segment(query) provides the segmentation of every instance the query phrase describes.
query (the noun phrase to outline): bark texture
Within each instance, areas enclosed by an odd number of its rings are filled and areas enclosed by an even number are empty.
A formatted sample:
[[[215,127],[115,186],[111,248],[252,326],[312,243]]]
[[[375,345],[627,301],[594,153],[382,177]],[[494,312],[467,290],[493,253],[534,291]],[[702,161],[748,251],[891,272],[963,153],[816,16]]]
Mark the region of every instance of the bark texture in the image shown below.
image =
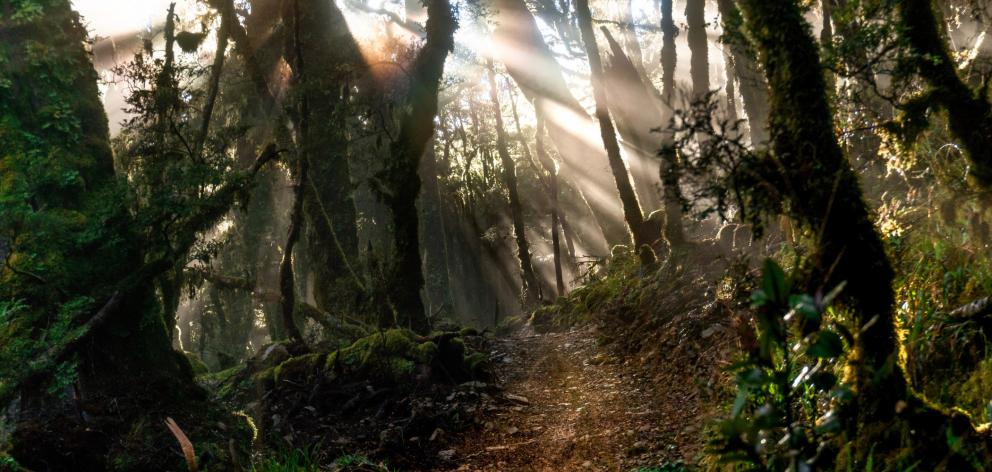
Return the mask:
[[[856,342],[857,372],[856,384],[860,394],[862,413],[879,420],[894,416],[892,405],[905,391],[905,381],[896,365],[897,343],[894,322],[893,271],[863,199],[857,176],[850,167],[834,135],[832,114],[828,101],[825,81],[820,65],[818,47],[797,3],[744,0],[741,4],[748,28],[757,45],[770,88],[772,147],[780,168],[777,174],[791,217],[817,234],[816,248],[809,261],[810,280],[829,288],[846,281],[845,299],[854,312],[861,333]]]
[[[284,8],[284,22],[295,35],[294,41],[306,56],[306,71],[294,71],[295,96],[308,103],[309,122],[305,128],[298,123],[300,154],[310,168],[303,184],[303,211],[306,223],[306,235],[310,265],[313,269],[314,295],[317,307],[333,313],[354,308],[347,302],[354,299],[353,294],[362,290],[361,283],[354,274],[358,247],[357,214],[353,194],[345,122],[349,115],[348,90],[357,75],[365,70],[365,65],[342,13],[333,2],[322,0],[291,0],[294,7],[299,9],[298,16]],[[284,56],[289,64],[298,67],[295,47],[285,51]]]
[[[708,49],[708,40],[706,28],[705,6],[706,0],[687,0],[685,12],[687,25],[687,39],[689,48],[691,52],[690,71],[693,97],[700,97],[710,91]]]
[[[392,213],[395,258],[392,270],[393,297],[392,302],[397,324],[421,333],[429,332],[430,326],[420,291],[424,287],[419,238],[419,221],[416,204],[421,187],[418,169],[427,144],[434,133],[434,119],[438,111],[438,93],[446,58],[454,46],[453,37],[457,24],[448,0],[431,0],[428,4],[428,18],[426,26],[426,41],[410,68],[410,87],[406,101],[406,109],[400,117],[400,132],[397,140],[391,144],[389,160],[379,178],[383,185],[380,195]]]

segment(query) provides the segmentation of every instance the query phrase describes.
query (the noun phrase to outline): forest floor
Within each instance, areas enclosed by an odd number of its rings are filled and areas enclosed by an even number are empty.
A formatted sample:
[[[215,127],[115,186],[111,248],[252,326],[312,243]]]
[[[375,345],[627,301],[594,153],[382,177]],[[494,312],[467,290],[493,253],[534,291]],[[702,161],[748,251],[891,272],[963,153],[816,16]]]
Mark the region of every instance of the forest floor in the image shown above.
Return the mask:
[[[627,471],[644,469],[695,457],[699,450],[700,407],[696,396],[675,385],[663,391],[653,388],[651,380],[636,368],[599,345],[596,327],[585,327],[559,333],[538,334],[528,327],[495,341],[496,374],[505,397],[517,404],[498,411],[476,432],[469,433],[443,453],[454,466],[448,470],[489,471],[549,471],[570,470]]]

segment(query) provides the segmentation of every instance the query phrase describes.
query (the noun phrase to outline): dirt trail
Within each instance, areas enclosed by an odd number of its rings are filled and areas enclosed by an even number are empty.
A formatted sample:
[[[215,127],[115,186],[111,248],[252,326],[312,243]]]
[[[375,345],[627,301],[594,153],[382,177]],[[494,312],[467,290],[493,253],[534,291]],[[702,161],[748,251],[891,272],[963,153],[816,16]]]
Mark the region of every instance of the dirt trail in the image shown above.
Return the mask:
[[[675,418],[687,418],[685,414],[669,413],[658,409],[678,409],[682,406],[659,401],[652,395],[648,380],[620,363],[597,346],[596,333],[592,328],[542,335],[524,331],[496,343],[497,373],[508,398],[517,405],[498,410],[480,432],[470,434],[454,447],[452,462],[460,465],[450,470],[489,471],[546,471],[581,470],[629,471],[681,458],[677,442],[694,427]]]

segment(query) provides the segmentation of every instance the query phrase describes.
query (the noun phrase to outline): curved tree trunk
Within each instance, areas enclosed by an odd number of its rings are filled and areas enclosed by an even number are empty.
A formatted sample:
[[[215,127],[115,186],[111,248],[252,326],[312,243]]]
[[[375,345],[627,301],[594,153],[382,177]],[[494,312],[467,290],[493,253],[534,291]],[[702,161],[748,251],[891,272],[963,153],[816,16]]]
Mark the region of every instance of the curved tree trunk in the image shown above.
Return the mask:
[[[617,130],[622,138],[637,196],[645,214],[649,214],[661,207],[661,200],[657,191],[658,165],[656,155],[661,146],[661,134],[651,131],[666,125],[664,116],[650,91],[650,84],[643,81],[636,65],[606,28],[600,28],[610,46],[604,70],[604,75],[611,114],[616,122]]]
[[[651,234],[650,227],[645,220],[635,193],[625,164],[622,159],[615,129],[609,114],[609,103],[605,89],[602,65],[592,23],[591,14],[586,0],[577,0],[575,6],[582,38],[585,45],[591,72],[591,77],[596,105],[596,116],[599,122],[602,139],[623,207],[624,217],[632,237],[636,252],[642,264],[651,266],[656,261],[652,246],[658,235]]]
[[[381,197],[391,211],[393,223],[395,259],[393,263],[391,278],[393,298],[392,302],[397,324],[408,327],[422,334],[430,331],[430,321],[426,314],[420,292],[424,286],[419,239],[419,220],[416,205],[421,186],[418,170],[426,146],[434,132],[434,119],[438,110],[438,92],[446,58],[454,46],[453,36],[457,25],[448,0],[431,0],[428,4],[428,18],[426,28],[426,43],[418,54],[410,70],[410,88],[406,102],[406,110],[400,117],[400,130],[398,138],[390,145],[390,157],[379,177],[384,185]]]
[[[903,34],[916,57],[916,66],[920,75],[931,87],[928,97],[936,101],[947,110],[949,128],[961,141],[971,162],[971,175],[983,188],[992,188],[992,107],[983,88],[980,93],[969,86],[959,75],[940,29],[942,19],[930,0],[904,0],[896,3]]]
[[[7,411],[13,427],[10,454],[24,466],[40,470],[105,470],[119,457],[133,457],[132,468],[147,470],[180,469],[182,460],[163,447],[159,453],[148,454],[147,444],[168,444],[174,440],[160,423],[165,415],[172,415],[187,431],[205,440],[218,440],[216,421],[235,424],[207,401],[205,393],[195,384],[188,361],[170,346],[167,315],[154,291],[154,280],[177,265],[177,259],[185,257],[198,233],[207,230],[229,209],[237,190],[224,186],[202,202],[204,214],[174,222],[179,243],[171,254],[159,240],[147,241],[131,214],[129,196],[114,173],[106,115],[99,97],[97,77],[84,46],[87,33],[67,0],[48,1],[43,12],[17,20],[5,11],[0,17],[0,39],[7,53],[20,60],[0,62],[0,75],[12,84],[0,91],[0,141],[4,149],[4,180],[28,194],[10,195],[10,185],[0,189],[5,206],[0,215],[0,238],[9,241],[7,264],[0,268],[0,300],[22,300],[25,306],[0,339],[1,374],[0,407]],[[71,172],[79,181],[45,188],[46,169],[58,169],[60,178]],[[6,335],[18,338],[26,352],[9,352]],[[51,333],[47,325],[63,322],[67,332]],[[26,50],[41,46],[47,51],[43,58]],[[7,409],[14,397],[20,400],[16,409]],[[51,64],[58,63],[60,74],[51,74]],[[70,123],[71,134],[56,130]],[[15,227],[21,237],[8,238]],[[47,112],[58,108],[58,117]]]
[[[659,151],[670,144],[671,133],[655,133],[653,129],[667,126],[664,110],[657,107],[651,93],[651,86],[643,82],[632,63],[606,29],[601,28],[610,46],[610,53],[604,74],[609,94],[608,98],[618,130],[632,151],[632,174],[639,175],[635,170],[639,170],[642,176],[636,189],[639,202],[643,204],[644,214],[649,214],[663,206],[665,219],[664,228],[666,240],[675,244],[681,244],[685,240],[681,206],[673,182],[664,182],[661,187],[662,195],[658,196],[658,187],[655,183],[668,167],[670,157],[658,158]]]
[[[545,117],[549,136],[562,157],[564,174],[583,188],[602,236],[589,233],[586,238],[591,245],[589,249],[597,255],[605,257],[609,254],[609,245],[630,240],[625,229],[623,212],[610,173],[609,161],[602,147],[591,142],[587,137],[596,125],[566,85],[561,69],[538,28],[534,18],[522,0],[496,0],[494,4],[497,24],[493,34],[496,56],[506,67],[508,72],[528,99],[532,101],[536,110]]]
[[[856,379],[862,417],[880,420],[892,418],[895,412],[892,406],[905,392],[905,381],[897,362],[897,341],[894,322],[893,270],[888,260],[883,243],[870,218],[856,175],[850,167],[834,135],[832,114],[828,101],[825,81],[820,65],[817,44],[796,2],[768,2],[764,0],[745,0],[741,3],[748,28],[756,42],[771,90],[772,146],[779,166],[782,190],[786,188],[791,217],[819,235],[815,252],[809,260],[810,278],[822,287],[832,287],[846,281],[845,297],[854,314],[860,333],[856,341],[857,360]]]

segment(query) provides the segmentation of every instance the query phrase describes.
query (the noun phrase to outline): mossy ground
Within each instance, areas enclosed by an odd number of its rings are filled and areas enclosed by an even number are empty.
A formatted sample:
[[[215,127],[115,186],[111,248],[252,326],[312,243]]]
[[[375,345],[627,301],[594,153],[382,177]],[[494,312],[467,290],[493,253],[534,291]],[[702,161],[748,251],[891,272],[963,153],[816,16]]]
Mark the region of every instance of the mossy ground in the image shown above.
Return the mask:
[[[405,329],[387,329],[365,336],[343,347],[308,353],[292,345],[274,344],[263,349],[243,366],[199,376],[198,380],[234,411],[244,411],[257,429],[256,451],[275,460],[264,463],[274,466],[284,462],[275,457],[287,448],[307,451],[313,461],[324,465],[340,455],[362,453],[381,461],[379,446],[389,442],[391,463],[423,464],[428,450],[440,443],[423,444],[436,430],[455,431],[473,424],[460,408],[459,402],[449,402],[444,399],[462,383],[484,385],[488,378],[489,355],[483,348],[486,338],[473,329],[458,329],[422,336]],[[422,438],[418,443],[394,442],[395,435]],[[298,469],[263,468],[262,470],[304,470]]]

